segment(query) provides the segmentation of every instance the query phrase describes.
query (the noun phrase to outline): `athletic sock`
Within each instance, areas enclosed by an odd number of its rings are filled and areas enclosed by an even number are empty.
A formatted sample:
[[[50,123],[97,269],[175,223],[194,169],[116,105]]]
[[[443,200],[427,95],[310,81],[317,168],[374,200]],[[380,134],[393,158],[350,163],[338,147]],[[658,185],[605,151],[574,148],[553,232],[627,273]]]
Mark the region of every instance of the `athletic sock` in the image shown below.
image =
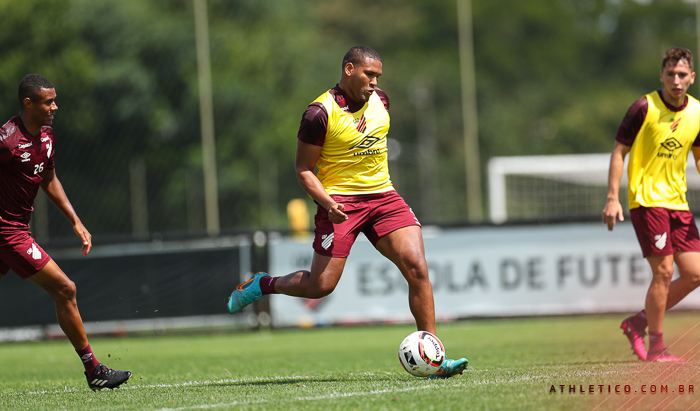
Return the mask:
[[[275,294],[277,293],[274,288],[274,286],[278,278],[278,277],[263,276],[260,280],[259,283],[262,295]]]
[[[99,364],[99,361],[95,357],[89,344],[87,346],[81,349],[76,349],[76,351],[80,357],[83,362],[86,374],[89,376],[92,376],[96,368]]]
[[[649,332],[649,353],[656,353],[661,351],[665,349],[665,346],[663,340],[663,332]]]
[[[647,328],[648,324],[646,313],[644,309],[632,317],[631,321],[633,326],[638,330],[641,331],[645,330]]]

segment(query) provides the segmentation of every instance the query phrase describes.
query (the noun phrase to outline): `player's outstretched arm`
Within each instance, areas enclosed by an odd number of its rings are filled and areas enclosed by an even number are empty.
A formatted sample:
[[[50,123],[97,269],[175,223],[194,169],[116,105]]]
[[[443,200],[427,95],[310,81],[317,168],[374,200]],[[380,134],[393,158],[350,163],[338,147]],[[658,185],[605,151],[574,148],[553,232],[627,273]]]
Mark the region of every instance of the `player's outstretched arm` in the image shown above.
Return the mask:
[[[616,141],[611,157],[608,180],[608,191],[606,204],[603,211],[603,223],[607,224],[609,231],[612,231],[617,221],[624,221],[623,210],[622,206],[619,200],[619,191],[620,183],[624,169],[624,158],[630,152],[630,147]]]
[[[315,175],[314,170],[321,153],[322,147],[306,143],[298,140],[296,153],[295,168],[297,179],[302,187],[316,202],[327,210],[329,214],[329,219],[332,223],[337,224],[341,223],[348,219],[347,215],[343,213],[345,205],[337,203],[328,195],[318,177]]]
[[[44,171],[42,175],[43,179],[41,185],[47,196],[51,201],[73,225],[74,231],[82,241],[81,251],[84,257],[89,253],[92,246],[91,239],[91,235],[81,222],[68,199],[60,182],[55,173],[55,169],[49,169]]]

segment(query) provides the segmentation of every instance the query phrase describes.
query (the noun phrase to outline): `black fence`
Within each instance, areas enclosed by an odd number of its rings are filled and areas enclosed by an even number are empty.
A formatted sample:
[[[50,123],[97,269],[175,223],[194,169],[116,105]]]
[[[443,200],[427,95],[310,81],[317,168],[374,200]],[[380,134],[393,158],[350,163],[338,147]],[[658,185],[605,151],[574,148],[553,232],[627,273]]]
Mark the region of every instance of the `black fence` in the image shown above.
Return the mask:
[[[237,237],[167,243],[156,242],[116,245],[97,248],[85,259],[74,250],[47,250],[65,273],[76,283],[78,304],[84,324],[107,321],[138,320],[153,320],[176,317],[205,316],[227,314],[226,303],[231,291],[253,270],[266,269],[267,257],[264,234],[259,233],[264,240],[255,245],[252,234]],[[53,299],[46,291],[10,272],[0,283],[0,328],[36,325],[43,326],[57,323]]]

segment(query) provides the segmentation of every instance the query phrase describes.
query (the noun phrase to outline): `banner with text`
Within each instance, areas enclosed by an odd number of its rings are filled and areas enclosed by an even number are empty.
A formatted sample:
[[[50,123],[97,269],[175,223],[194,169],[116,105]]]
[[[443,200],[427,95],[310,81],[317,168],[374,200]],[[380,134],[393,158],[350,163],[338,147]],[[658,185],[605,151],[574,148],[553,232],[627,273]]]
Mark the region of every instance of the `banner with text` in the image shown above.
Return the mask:
[[[615,312],[633,312],[642,309],[651,276],[651,270],[642,255],[631,224],[626,222],[616,226],[612,233],[602,224],[576,224],[438,229],[427,227],[423,229],[426,254],[435,300],[436,317],[440,321],[466,317],[544,315]],[[413,320],[408,305],[408,287],[400,271],[364,238],[360,236],[347,260],[341,280],[333,293],[323,299],[307,299],[278,295],[271,296],[271,312],[275,325],[306,325],[375,322],[405,322]],[[310,241],[278,240],[270,244],[270,269],[273,276],[283,275],[292,271],[309,269],[313,255]],[[676,308],[700,308],[700,291],[689,294]]]

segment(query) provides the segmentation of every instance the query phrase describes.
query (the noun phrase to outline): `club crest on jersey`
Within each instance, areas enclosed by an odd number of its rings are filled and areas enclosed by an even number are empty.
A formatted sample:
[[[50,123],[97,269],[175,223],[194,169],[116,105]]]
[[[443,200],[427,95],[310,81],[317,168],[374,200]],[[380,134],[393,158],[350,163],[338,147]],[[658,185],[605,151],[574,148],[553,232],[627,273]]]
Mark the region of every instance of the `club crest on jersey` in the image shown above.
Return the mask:
[[[679,118],[674,121],[670,127],[670,133],[675,132],[678,127],[681,120],[682,120],[683,116],[681,115]]]
[[[355,123],[356,121],[358,124],[356,128],[357,131],[363,134],[367,127],[367,122],[365,117],[364,114],[358,119],[355,119]]]

